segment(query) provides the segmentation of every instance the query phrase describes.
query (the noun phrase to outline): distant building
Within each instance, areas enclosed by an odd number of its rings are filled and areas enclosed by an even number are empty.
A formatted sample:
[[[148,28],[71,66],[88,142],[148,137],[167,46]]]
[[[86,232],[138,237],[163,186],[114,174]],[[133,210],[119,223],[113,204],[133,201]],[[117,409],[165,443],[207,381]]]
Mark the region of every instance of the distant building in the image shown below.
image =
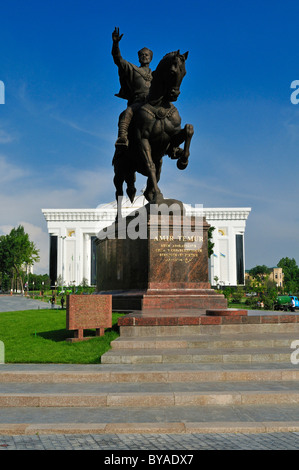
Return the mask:
[[[283,287],[284,275],[282,268],[278,267],[269,268],[271,269],[271,272],[269,276],[269,280],[271,280],[275,282],[277,287]]]
[[[284,275],[282,268],[278,267],[274,267],[272,268],[268,268],[271,270],[270,274],[263,276],[267,279],[276,283],[276,287],[283,287]],[[254,278],[250,275],[249,271],[251,270],[246,270],[245,273],[245,279],[251,280]]]
[[[53,287],[58,280],[64,285],[79,285],[84,281],[89,285],[96,285],[96,241],[98,232],[114,222],[116,214],[116,201],[111,203],[99,205],[96,209],[42,209],[47,225],[50,238],[50,276]],[[251,210],[250,208],[202,208],[201,211],[209,224],[215,228],[213,234],[214,252],[209,261],[210,281],[212,285],[226,286],[231,285],[244,284],[245,278],[245,257],[244,238],[246,221]],[[141,207],[147,202],[143,196],[138,196],[133,205],[125,197],[123,204],[123,216],[127,216],[133,211]],[[187,215],[195,215],[198,209],[185,205]]]

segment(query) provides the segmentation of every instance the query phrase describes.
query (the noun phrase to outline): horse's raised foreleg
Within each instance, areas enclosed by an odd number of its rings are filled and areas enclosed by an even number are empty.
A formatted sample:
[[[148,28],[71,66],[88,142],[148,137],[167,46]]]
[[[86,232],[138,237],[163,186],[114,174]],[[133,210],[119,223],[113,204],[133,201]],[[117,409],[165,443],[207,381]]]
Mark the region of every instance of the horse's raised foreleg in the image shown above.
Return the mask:
[[[167,154],[173,159],[178,159],[177,167],[182,170],[186,168],[188,164],[188,159],[190,155],[190,145],[192,137],[194,133],[194,127],[190,124],[186,124],[185,127],[176,134],[171,138],[170,143],[167,150]],[[183,143],[184,141],[184,148],[182,149],[179,148],[179,145]]]
[[[178,149],[179,146],[180,145],[184,142],[186,137],[186,132],[184,127],[183,129],[178,130],[178,132],[171,136],[170,141],[166,150],[167,153],[171,158],[176,159],[176,154],[177,149],[182,151],[182,149]]]
[[[192,137],[194,133],[194,130],[192,125],[190,124],[186,124],[184,129],[185,131],[185,140],[183,152],[182,156],[180,156],[177,162],[177,168],[181,170],[184,170],[188,165],[188,159],[190,155],[190,145]]]

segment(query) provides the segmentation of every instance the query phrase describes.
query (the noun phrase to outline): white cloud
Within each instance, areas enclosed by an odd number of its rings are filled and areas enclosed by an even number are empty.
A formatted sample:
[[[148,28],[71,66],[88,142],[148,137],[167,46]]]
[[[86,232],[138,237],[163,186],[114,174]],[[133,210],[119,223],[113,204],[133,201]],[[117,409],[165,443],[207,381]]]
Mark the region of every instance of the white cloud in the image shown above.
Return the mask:
[[[8,132],[3,129],[0,129],[0,144],[2,144],[11,143],[14,139],[13,135],[8,133]]]
[[[88,136],[94,137],[98,143],[97,149],[103,148],[103,143],[108,143],[113,150],[113,145],[116,137],[117,131],[117,127],[113,128],[113,129],[107,125],[107,122],[100,121],[100,122],[95,121],[89,122],[84,125],[66,117],[62,117],[56,112],[50,115],[51,118],[60,123],[79,133],[84,134]],[[85,145],[89,146],[93,146],[90,141],[84,141]]]
[[[0,225],[0,229],[1,235],[6,235],[10,233],[10,232],[14,227],[11,225]]]
[[[29,173],[28,171],[24,169],[9,162],[7,157],[3,155],[0,155],[0,185],[2,185],[6,183],[11,183],[15,181],[28,175]],[[13,189],[11,186],[10,190],[12,191]]]
[[[37,226],[28,222],[22,222],[21,220],[20,225],[23,225],[25,232],[29,234],[30,241],[33,241],[37,249],[39,249],[40,261],[34,265],[34,273],[39,274],[44,274],[48,272],[48,265],[49,257],[48,253],[49,247],[48,243],[49,239],[48,233],[44,232],[40,226]]]
[[[44,273],[48,272],[49,249],[48,244],[48,233],[45,219],[41,211],[42,208],[83,208],[94,207],[103,202],[110,202],[114,196],[112,179],[113,175],[112,169],[79,170],[70,167],[55,169],[55,172],[49,175],[37,175],[9,163],[3,155],[0,159],[0,233],[7,234],[14,227],[22,224],[32,240],[40,251],[41,261],[34,266],[34,273]]]

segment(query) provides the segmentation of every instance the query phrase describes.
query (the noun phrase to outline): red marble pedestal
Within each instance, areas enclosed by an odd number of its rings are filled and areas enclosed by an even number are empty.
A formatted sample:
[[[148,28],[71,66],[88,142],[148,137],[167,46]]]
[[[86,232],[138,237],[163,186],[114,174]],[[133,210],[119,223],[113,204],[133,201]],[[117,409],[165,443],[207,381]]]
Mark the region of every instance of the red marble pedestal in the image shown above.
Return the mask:
[[[112,225],[109,229],[110,236],[97,241],[97,289],[99,294],[112,294],[112,310],[139,311],[145,312],[151,310],[170,313],[178,309],[182,310],[195,309],[227,309],[227,302],[223,295],[211,288],[208,278],[208,232],[209,226],[204,217],[200,221],[194,217],[190,217],[187,224],[184,213],[167,216],[152,213],[147,209],[145,218],[138,220],[134,215]],[[132,224],[138,221],[138,237],[132,239]],[[190,230],[186,229],[188,222]]]

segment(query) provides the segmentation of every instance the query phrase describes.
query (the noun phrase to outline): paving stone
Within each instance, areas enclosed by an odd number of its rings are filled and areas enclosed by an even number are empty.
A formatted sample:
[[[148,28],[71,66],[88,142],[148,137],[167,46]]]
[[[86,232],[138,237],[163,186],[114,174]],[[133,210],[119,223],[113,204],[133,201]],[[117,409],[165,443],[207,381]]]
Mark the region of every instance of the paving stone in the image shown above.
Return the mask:
[[[298,433],[287,432],[289,433],[267,433],[249,434],[245,433],[233,434],[222,433],[208,434],[195,434],[184,436],[180,434],[153,434],[149,435],[143,434],[110,434],[105,436],[94,434],[80,435],[82,434],[48,436],[44,435],[34,436],[4,436],[0,435],[0,450],[99,450],[106,451],[111,457],[111,451],[138,451],[143,450],[151,453],[155,450],[164,450],[166,455],[173,451],[184,450],[188,451],[188,456],[192,450],[194,456],[201,450],[298,450]]]

